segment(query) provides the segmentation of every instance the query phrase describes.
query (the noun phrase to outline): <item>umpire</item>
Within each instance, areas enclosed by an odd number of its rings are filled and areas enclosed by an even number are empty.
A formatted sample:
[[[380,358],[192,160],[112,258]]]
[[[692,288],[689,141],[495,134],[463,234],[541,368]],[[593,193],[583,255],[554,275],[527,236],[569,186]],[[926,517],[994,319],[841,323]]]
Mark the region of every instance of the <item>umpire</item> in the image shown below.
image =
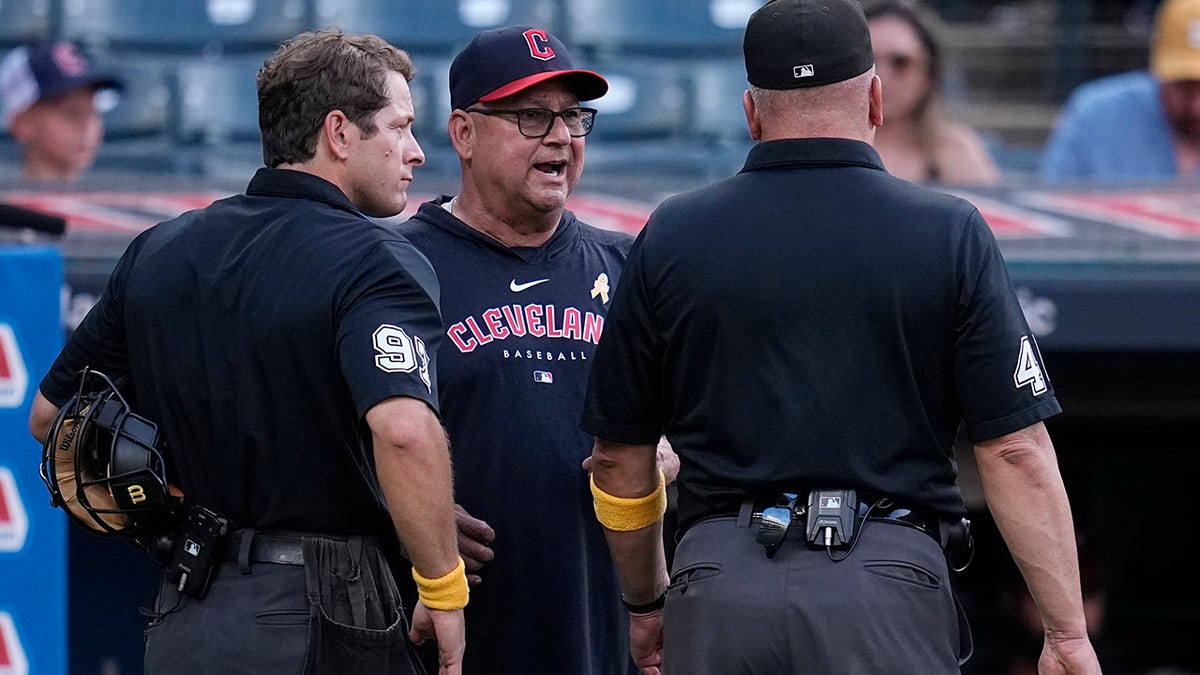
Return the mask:
[[[1086,631],[1070,508],[1043,420],[1060,411],[990,229],[971,203],[893,178],[870,144],[883,121],[881,89],[863,10],[854,0],[771,0],[751,16],[743,50],[750,88],[742,97],[750,132],[757,142],[738,176],[671,199],[657,208],[632,249],[593,362],[582,426],[597,437],[593,455],[593,494],[631,613],[631,654],[645,673],[956,673],[970,652],[970,633],[952,592],[945,552],[967,538],[952,446],[961,421],[974,444],[987,501],[1038,606],[1045,629],[1041,673],[1099,673]],[[669,579],[660,537],[664,487],[655,466],[655,442],[664,431],[681,458],[678,501],[682,535]]]
[[[267,60],[257,79],[265,167],[256,172],[245,193],[156,226],[136,238],[119,261],[102,296],[59,355],[34,401],[30,427],[40,439],[71,392],[72,375],[86,365],[131,381],[140,414],[158,423],[171,476],[191,506],[174,558],[186,561],[186,577],[168,563],[147,631],[146,673],[416,673],[392,568],[400,569],[400,543],[407,549],[422,598],[413,616],[412,640],[437,639],[443,673],[459,673],[465,640],[466,577],[457,553],[449,454],[437,411],[435,354],[441,339],[437,281],[427,260],[405,239],[371,220],[403,211],[408,186],[425,156],[412,134],[411,63],[408,55],[375,36],[324,31],[297,35]],[[204,551],[221,551],[205,589]]]

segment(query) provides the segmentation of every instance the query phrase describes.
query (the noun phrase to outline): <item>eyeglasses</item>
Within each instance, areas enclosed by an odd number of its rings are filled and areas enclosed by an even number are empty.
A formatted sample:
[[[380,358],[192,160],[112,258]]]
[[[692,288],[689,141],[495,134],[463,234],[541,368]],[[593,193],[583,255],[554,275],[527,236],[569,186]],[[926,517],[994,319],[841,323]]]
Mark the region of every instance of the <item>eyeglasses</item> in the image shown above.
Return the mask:
[[[899,73],[904,73],[924,63],[924,58],[919,55],[902,53],[890,53],[882,55],[881,60],[893,71]]]
[[[577,107],[569,108],[559,112],[543,108],[529,108],[505,110],[474,107],[465,111],[491,116],[496,115],[511,115],[515,117],[520,133],[527,138],[542,138],[550,133],[556,118],[562,118],[571,137],[583,137],[591,132],[597,110],[592,108]]]

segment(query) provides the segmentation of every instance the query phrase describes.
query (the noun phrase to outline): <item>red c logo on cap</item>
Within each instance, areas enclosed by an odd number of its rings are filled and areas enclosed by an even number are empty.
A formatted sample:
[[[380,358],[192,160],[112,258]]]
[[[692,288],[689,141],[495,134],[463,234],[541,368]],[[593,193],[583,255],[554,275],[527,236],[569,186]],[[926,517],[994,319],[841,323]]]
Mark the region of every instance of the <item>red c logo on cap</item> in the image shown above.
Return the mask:
[[[70,77],[79,77],[87,71],[87,63],[76,47],[72,43],[61,42],[54,45],[52,52],[52,58],[58,69],[64,74]]]
[[[547,34],[544,30],[538,29],[531,29],[523,33],[532,57],[545,61],[554,58],[555,54],[549,43],[549,39]]]

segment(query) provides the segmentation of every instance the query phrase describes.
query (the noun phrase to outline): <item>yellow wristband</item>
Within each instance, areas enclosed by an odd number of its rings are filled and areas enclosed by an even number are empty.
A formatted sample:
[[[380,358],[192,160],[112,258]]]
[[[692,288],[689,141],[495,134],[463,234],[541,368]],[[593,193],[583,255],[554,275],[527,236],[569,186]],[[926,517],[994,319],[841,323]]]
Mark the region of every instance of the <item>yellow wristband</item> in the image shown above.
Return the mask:
[[[602,491],[591,477],[591,489],[594,499],[594,507],[597,518],[604,527],[616,531],[632,531],[641,529],[650,525],[661,519],[666,510],[667,502],[665,487],[665,477],[660,469],[658,486],[654,491],[644,497],[632,498],[617,497]]]
[[[417,584],[419,599],[427,608],[439,610],[455,610],[465,607],[468,602],[469,590],[465,570],[465,564],[460,556],[458,565],[451,571],[436,579],[428,579],[420,575],[414,566],[412,570],[413,578]]]

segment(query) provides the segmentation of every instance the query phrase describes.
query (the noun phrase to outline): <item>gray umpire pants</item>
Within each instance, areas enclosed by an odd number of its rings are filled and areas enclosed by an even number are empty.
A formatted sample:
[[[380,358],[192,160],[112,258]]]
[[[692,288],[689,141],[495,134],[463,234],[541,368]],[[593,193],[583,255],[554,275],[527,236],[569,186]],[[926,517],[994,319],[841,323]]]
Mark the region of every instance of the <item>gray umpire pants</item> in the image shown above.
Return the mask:
[[[179,594],[164,578],[153,610],[156,615],[146,630],[145,674],[150,675],[227,675],[300,674],[406,675],[424,673],[407,638],[408,625],[393,577],[379,549],[355,536],[349,542],[307,537],[303,541],[303,565],[256,563],[246,559],[223,562],[217,570],[206,594],[199,600]]]
[[[928,534],[900,524],[877,521],[863,522],[860,539],[847,560],[831,561],[825,549],[810,548],[804,540],[804,525],[791,527],[786,540],[772,559],[756,541],[757,525],[747,526],[732,517],[704,520],[689,528],[677,548],[664,612],[664,675],[776,675],[788,673],[923,675],[959,673],[960,652],[970,655],[969,630],[951,589],[946,559],[939,545]],[[834,549],[835,558],[846,554],[845,549]]]

